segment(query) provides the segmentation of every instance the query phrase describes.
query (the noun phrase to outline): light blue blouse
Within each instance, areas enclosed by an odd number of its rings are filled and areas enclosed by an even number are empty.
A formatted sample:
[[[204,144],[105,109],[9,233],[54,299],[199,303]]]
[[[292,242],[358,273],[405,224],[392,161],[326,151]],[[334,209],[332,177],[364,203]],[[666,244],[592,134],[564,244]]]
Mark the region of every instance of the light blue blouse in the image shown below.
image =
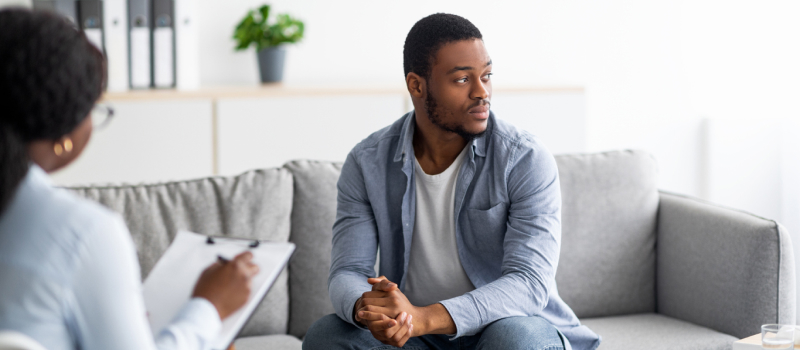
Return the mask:
[[[148,323],[141,291],[140,272],[132,239],[121,217],[95,203],[82,199],[54,186],[45,172],[33,164],[5,212],[0,215],[0,330],[14,330],[30,336],[50,350],[82,349],[89,350],[209,349],[222,325],[215,307],[205,299],[195,298],[188,302],[169,326],[159,332],[154,339]]]

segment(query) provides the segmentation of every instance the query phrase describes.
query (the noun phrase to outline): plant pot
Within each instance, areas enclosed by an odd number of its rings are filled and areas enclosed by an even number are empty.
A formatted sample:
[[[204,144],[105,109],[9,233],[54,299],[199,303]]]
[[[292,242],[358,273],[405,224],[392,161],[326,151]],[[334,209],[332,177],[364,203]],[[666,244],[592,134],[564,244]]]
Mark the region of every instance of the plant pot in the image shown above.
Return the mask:
[[[276,82],[282,81],[286,51],[284,47],[280,46],[276,46],[263,49],[257,52],[261,82],[263,83]]]

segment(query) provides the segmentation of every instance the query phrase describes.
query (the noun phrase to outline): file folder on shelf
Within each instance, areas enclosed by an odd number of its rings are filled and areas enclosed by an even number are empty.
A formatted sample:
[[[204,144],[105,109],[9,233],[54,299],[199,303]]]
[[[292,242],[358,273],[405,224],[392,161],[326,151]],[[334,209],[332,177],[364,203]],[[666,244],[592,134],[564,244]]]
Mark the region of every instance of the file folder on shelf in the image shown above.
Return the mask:
[[[172,88],[175,84],[175,63],[174,56],[175,44],[173,21],[174,15],[172,0],[153,0],[153,78],[155,87],[162,88]]]
[[[128,28],[127,5],[126,0],[103,0],[103,32],[105,40],[105,52],[107,59],[107,71],[108,77],[107,90],[115,92],[125,91],[129,89],[129,67],[128,44]]]
[[[36,10],[47,10],[52,11],[64,16],[72,23],[77,26],[78,21],[77,10],[77,5],[75,0],[33,0],[33,8]]]
[[[150,55],[151,51],[150,8],[149,0],[128,0],[129,38],[130,78],[130,84],[132,88],[148,88],[152,86],[151,75],[151,59]]]
[[[175,13],[173,26],[175,31],[175,53],[176,87],[180,90],[187,90],[198,89],[200,84],[199,73],[199,46],[197,29],[196,10],[197,0],[174,0],[174,13]]]
[[[104,52],[104,46],[103,23],[102,19],[103,11],[102,12],[103,2],[99,0],[82,0],[78,2],[79,16],[79,26],[83,31],[90,42],[96,46],[101,52]]]

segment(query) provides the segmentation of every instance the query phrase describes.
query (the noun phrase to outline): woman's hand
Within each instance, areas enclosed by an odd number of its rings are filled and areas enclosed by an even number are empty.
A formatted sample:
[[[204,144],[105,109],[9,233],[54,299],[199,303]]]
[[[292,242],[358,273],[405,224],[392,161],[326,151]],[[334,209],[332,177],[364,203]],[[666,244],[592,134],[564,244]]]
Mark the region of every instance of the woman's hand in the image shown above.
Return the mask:
[[[259,271],[259,267],[252,263],[253,254],[247,251],[238,255],[233,259],[225,263],[217,262],[209,266],[201,275],[194,289],[192,297],[198,297],[205,298],[215,306],[221,319],[225,319],[244,305],[250,296],[252,279]]]

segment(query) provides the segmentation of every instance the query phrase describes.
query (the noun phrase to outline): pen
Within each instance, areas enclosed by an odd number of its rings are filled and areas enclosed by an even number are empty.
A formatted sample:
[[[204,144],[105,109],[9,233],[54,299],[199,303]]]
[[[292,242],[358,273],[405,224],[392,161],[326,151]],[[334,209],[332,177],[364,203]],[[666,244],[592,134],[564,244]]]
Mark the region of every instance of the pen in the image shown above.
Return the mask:
[[[217,257],[219,262],[222,264],[228,263],[231,260],[226,258],[221,255],[218,255]]]

